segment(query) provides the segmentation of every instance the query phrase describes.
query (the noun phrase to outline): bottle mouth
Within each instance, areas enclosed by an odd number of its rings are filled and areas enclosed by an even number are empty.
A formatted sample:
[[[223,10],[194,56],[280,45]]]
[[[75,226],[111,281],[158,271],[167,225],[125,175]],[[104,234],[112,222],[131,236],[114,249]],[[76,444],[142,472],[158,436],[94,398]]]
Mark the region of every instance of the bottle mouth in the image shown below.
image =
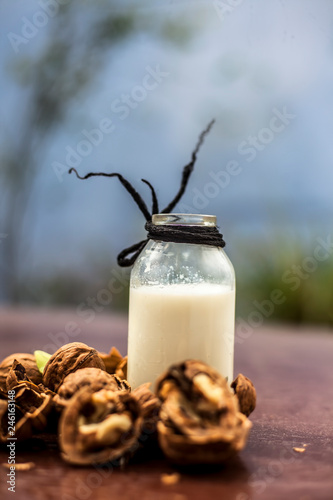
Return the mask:
[[[152,217],[152,223],[155,225],[176,225],[180,226],[184,225],[189,226],[201,226],[216,227],[216,215],[193,214],[175,213],[170,214],[154,214]]]

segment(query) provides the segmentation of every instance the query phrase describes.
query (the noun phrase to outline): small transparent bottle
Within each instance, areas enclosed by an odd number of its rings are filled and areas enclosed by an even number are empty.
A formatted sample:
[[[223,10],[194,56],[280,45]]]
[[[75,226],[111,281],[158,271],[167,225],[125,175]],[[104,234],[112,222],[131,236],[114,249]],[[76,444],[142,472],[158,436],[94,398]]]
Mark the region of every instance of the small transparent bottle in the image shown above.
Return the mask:
[[[133,389],[144,382],[150,382],[154,385],[157,377],[173,363],[189,359],[198,359],[214,367],[231,382],[233,378],[235,308],[235,276],[233,267],[223,248],[207,245],[149,240],[133,266],[130,285],[128,353],[128,379]],[[216,226],[216,217],[209,215],[179,214],[158,214],[153,216],[152,223],[158,225],[172,225],[178,228],[189,225]]]

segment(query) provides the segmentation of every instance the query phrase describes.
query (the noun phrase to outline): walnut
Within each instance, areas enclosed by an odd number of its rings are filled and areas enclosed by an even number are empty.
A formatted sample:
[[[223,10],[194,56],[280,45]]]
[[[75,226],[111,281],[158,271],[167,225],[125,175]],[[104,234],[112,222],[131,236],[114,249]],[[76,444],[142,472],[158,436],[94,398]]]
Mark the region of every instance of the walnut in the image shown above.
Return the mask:
[[[151,440],[157,438],[157,425],[159,418],[159,414],[161,403],[159,399],[151,392],[149,388],[151,384],[147,383],[141,385],[134,390],[132,394],[137,400],[140,406],[142,414],[141,442],[146,442],[148,438]]]
[[[126,355],[119,364],[118,364],[115,372],[118,377],[122,379],[127,379],[127,365],[128,359]]]
[[[28,377],[33,383],[37,385],[42,382],[42,375],[38,369],[35,358],[34,354],[24,353],[15,353],[10,355],[3,360],[0,365],[0,389],[6,392],[6,379],[15,358],[25,369]]]
[[[121,362],[123,360],[123,356],[120,353],[116,347],[112,347],[109,353],[110,354],[107,354],[102,352],[98,352],[99,355],[103,361],[104,362],[106,371],[111,374],[115,374],[116,372],[117,367]]]
[[[13,413],[13,406],[10,407],[10,413],[8,410],[8,401],[0,400],[0,443],[6,443],[8,438],[13,437],[8,434],[12,430],[7,428],[10,426],[7,424],[13,424],[12,428],[16,430],[14,436],[18,441],[23,441],[32,437],[33,432],[31,422],[26,419],[24,414],[22,410],[16,405],[14,407],[15,411]],[[11,419],[11,415],[14,415],[15,421],[9,421],[9,415]]]
[[[83,387],[69,402],[62,414],[60,422],[60,445],[63,453],[63,457],[67,462],[80,465],[91,464],[100,464],[123,458],[137,448],[137,441],[141,431],[142,419],[140,405],[132,394],[124,392],[115,392],[104,389],[94,393],[90,388]]]
[[[26,382],[30,381],[26,373],[24,366],[15,359],[14,358],[13,362],[6,379],[6,387],[7,391],[12,389],[17,386],[22,382]],[[32,385],[31,381],[30,382]]]
[[[21,441],[30,438],[36,432],[40,432],[46,429],[48,422],[48,417],[52,408],[52,403],[53,393],[45,388],[41,385],[37,386],[28,378],[23,366],[15,359],[7,377],[7,383],[8,391],[15,391],[15,410],[13,413],[11,404],[10,414],[15,416],[15,438]],[[7,438],[8,426],[8,407],[11,400],[0,400],[0,440],[4,442]]]
[[[90,367],[98,368],[105,371],[105,365],[95,349],[90,347],[83,343],[73,342],[63,346],[54,353],[46,364],[43,374],[43,384],[53,391],[57,392],[65,377],[71,373],[81,368]]]
[[[54,400],[57,405],[59,410],[62,410],[68,403],[68,402],[79,389],[83,387],[90,388],[94,393],[102,389],[107,389],[113,391],[121,391],[130,392],[130,387],[127,381],[119,379],[116,375],[112,375],[98,368],[93,368],[89,367],[87,368],[83,368],[67,375],[58,390],[58,394],[55,396]]]
[[[181,465],[221,463],[238,452],[244,447],[251,425],[250,421],[239,411],[238,402],[224,378],[214,369],[199,361],[191,360],[174,365],[157,380],[157,395],[162,399],[162,405],[160,413],[160,420],[157,425],[159,443],[165,455],[173,462]]]
[[[256,406],[256,391],[253,384],[250,379],[241,374],[239,374],[236,378],[231,385],[238,399],[239,403],[240,411],[248,417],[254,410]]]
[[[98,353],[105,365],[106,371],[111,374],[116,374],[120,379],[125,380],[127,379],[127,356],[123,357],[120,353],[116,347],[112,347],[108,354],[101,352]]]

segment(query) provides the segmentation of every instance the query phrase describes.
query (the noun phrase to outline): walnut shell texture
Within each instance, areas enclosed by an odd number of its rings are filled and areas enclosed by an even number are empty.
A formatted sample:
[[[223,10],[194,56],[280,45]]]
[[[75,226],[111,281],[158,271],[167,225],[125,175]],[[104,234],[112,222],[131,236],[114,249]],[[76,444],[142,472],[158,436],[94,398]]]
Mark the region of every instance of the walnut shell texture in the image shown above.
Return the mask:
[[[42,375],[39,370],[36,363],[35,356],[29,353],[15,353],[8,356],[1,362],[0,367],[0,387],[4,392],[6,389],[6,379],[8,375],[14,361],[15,360],[22,364],[25,369],[26,373],[28,377],[33,383],[37,385],[42,383]]]
[[[115,373],[120,379],[126,380],[127,378],[127,368],[128,358],[126,355],[122,360],[117,366]]]
[[[105,371],[105,366],[97,351],[83,343],[73,342],[63,346],[54,353],[49,360],[44,368],[43,379],[44,385],[56,393],[67,375],[82,368],[91,367],[98,368]]]
[[[110,374],[112,374],[116,373],[117,366],[120,364],[123,359],[123,357],[120,353],[116,347],[112,347],[109,353],[107,354],[103,352],[98,353],[101,358],[104,362],[106,371]]]
[[[133,390],[132,394],[137,400],[140,406],[142,413],[142,434],[147,438],[156,439],[157,435],[157,424],[159,420],[159,412],[161,407],[161,403],[159,399],[151,392],[149,388],[151,384],[147,383],[141,385],[134,390]]]
[[[104,389],[110,390],[115,392],[120,391],[130,392],[131,389],[127,381],[119,379],[116,375],[112,375],[98,368],[88,367],[86,368],[82,368],[66,376],[58,390],[58,392],[54,399],[60,410],[67,405],[70,399],[83,387],[89,388],[94,392]]]
[[[92,392],[90,388],[83,387],[69,402],[61,415],[60,424],[60,445],[63,452],[63,457],[67,462],[78,465],[101,464],[114,460],[125,459],[126,455],[130,455],[138,446],[138,439],[141,433],[142,421],[140,406],[137,400],[132,394],[125,392],[116,392],[103,389],[97,392]]]
[[[24,366],[15,359],[6,380],[8,390],[15,390],[15,412],[10,413],[15,416],[15,436],[18,441],[22,441],[31,438],[34,434],[45,430],[48,425],[48,417],[53,407],[53,392],[44,388],[41,384],[38,386],[32,382],[27,376]],[[1,405],[0,410],[0,441],[6,441],[8,428],[8,408],[10,401],[0,400]]]
[[[242,413],[248,417],[254,410],[256,406],[256,391],[252,382],[250,379],[241,374],[239,374],[236,378],[231,385],[238,399],[241,413]]]
[[[215,370],[202,362],[194,360],[189,360],[172,366],[157,380],[157,393],[162,401],[160,420],[157,425],[159,443],[166,457],[173,462],[179,465],[223,463],[243,448],[252,424],[239,410],[238,400],[229,387],[226,380]]]

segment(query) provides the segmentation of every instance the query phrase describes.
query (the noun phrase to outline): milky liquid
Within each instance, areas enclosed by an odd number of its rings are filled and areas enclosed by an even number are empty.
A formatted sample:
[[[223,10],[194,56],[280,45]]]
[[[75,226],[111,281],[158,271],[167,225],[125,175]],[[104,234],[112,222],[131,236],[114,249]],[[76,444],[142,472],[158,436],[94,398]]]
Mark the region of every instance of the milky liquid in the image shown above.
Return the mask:
[[[130,289],[128,360],[128,380],[133,388],[145,382],[153,382],[153,389],[157,377],[173,363],[192,358],[201,360],[214,367],[231,382],[233,378],[235,292],[220,285],[214,284],[202,284],[196,285],[178,284],[161,287],[155,286],[144,286]]]

